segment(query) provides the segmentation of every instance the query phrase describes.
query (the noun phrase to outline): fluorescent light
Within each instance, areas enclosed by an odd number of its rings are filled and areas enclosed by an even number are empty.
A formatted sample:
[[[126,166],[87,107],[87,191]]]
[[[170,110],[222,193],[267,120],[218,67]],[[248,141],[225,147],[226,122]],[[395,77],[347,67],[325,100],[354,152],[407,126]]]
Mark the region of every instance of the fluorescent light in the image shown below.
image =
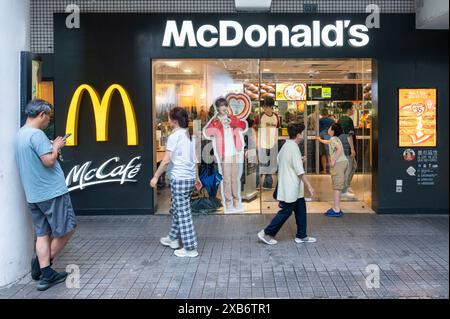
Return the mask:
[[[235,7],[237,11],[270,11],[271,3],[272,0],[235,0]]]
[[[180,63],[179,61],[166,61],[165,64],[170,67],[174,67],[174,68],[178,66]]]
[[[190,69],[183,69],[183,72],[186,73],[192,73],[192,70]]]

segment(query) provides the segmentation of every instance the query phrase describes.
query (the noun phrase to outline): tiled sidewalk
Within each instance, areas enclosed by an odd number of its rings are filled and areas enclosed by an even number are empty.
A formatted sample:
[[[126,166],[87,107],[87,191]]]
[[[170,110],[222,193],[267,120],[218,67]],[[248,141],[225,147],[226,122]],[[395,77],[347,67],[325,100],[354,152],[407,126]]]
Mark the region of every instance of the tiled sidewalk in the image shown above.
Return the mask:
[[[363,214],[348,214],[340,219],[332,219],[313,214],[309,218],[309,235],[319,238],[316,244],[294,244],[295,224],[293,216],[278,235],[279,245],[268,246],[258,242],[256,234],[271,220],[271,215],[196,216],[194,221],[199,238],[199,258],[185,259],[174,257],[172,249],[159,245],[159,237],[166,235],[170,222],[170,216],[92,217],[79,217],[78,231],[63,253],[56,261],[55,265],[58,270],[64,270],[67,264],[76,264],[80,270],[80,288],[67,288],[63,283],[44,292],[38,292],[29,275],[11,287],[0,289],[0,298],[449,298],[449,221],[448,216],[406,216]],[[370,263],[380,267],[380,288],[366,288],[366,268]]]

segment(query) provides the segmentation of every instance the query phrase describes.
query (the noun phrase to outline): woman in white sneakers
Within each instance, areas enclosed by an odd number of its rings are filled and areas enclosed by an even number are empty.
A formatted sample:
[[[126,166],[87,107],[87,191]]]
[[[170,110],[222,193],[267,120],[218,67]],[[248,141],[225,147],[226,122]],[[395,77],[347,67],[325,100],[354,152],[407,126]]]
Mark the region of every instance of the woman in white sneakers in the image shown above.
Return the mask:
[[[202,187],[198,177],[195,153],[195,144],[189,132],[188,127],[189,120],[187,111],[180,107],[176,107],[170,111],[169,118],[173,131],[168,138],[164,157],[159,167],[150,182],[151,187],[156,188],[159,177],[163,174],[168,165],[169,167],[170,186],[172,199],[172,206],[170,212],[172,215],[172,225],[169,235],[160,239],[161,244],[169,247],[175,250],[174,254],[179,257],[198,257],[197,240],[192,218],[190,200],[192,192],[197,183],[198,187]],[[180,247],[180,237],[183,248]]]

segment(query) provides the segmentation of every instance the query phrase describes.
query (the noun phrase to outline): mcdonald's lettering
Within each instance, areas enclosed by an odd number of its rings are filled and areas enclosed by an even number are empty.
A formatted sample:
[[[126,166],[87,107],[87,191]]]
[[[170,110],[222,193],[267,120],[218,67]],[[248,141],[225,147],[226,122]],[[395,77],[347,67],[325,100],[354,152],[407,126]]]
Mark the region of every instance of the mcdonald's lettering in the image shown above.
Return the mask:
[[[66,134],[71,134],[66,141],[66,146],[74,146],[78,145],[78,131],[79,111],[82,98],[84,93],[87,92],[90,97],[93,106],[96,129],[96,141],[108,141],[108,129],[110,105],[113,93],[116,91],[120,94],[123,104],[125,115],[127,134],[127,145],[134,146],[138,145],[138,131],[135,111],[130,98],[128,94],[124,88],[118,84],[114,84],[109,87],[102,98],[92,86],[85,84],[78,87],[73,96],[69,107],[66,128]]]

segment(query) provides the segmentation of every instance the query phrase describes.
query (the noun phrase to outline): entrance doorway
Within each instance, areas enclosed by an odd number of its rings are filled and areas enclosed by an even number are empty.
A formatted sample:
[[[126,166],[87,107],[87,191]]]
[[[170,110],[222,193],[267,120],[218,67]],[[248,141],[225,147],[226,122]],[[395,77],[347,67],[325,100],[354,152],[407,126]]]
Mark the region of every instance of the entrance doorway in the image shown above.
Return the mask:
[[[305,125],[304,141],[299,146],[303,155],[306,155],[305,168],[316,192],[314,198],[305,193],[309,213],[322,213],[328,209],[332,202],[331,180],[325,146],[321,147],[315,136],[323,135],[323,120],[326,116],[337,122],[347,115],[354,123],[356,170],[349,193],[341,199],[343,212],[371,212],[372,166],[372,98],[371,94],[372,60],[368,59],[175,59],[153,60],[153,125],[155,170],[164,153],[164,147],[171,130],[168,121],[168,114],[171,108],[178,106],[184,107],[190,115],[190,130],[202,143],[198,154],[203,162],[209,155],[209,159],[202,166],[212,176],[220,176],[219,164],[214,161],[214,149],[207,146],[213,141],[206,140],[202,130],[215,115],[214,101],[229,94],[245,93],[249,98],[251,111],[246,120],[249,129],[245,135],[245,147],[242,160],[239,190],[242,203],[243,213],[276,213],[279,204],[273,198],[273,189],[277,182],[277,170],[269,171],[261,159],[261,147],[269,148],[271,143],[278,151],[287,139],[287,124],[292,121],[301,122]],[[193,206],[197,205],[202,213],[224,213],[222,185],[218,184],[211,200],[210,188],[193,194]],[[156,214],[168,214],[170,207],[170,193],[168,176],[163,176],[155,193]],[[275,103],[271,108],[263,107],[271,97]],[[351,104],[353,112],[344,110]]]

